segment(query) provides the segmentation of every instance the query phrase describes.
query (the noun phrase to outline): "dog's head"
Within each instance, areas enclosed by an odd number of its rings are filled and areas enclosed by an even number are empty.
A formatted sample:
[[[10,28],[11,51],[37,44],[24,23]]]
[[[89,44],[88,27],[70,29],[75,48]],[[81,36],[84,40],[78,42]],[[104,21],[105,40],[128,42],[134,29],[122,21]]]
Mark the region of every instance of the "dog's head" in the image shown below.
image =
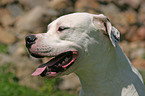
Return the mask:
[[[113,27],[107,18],[103,15],[96,15],[85,13],[73,13],[75,14],[71,14],[63,16],[57,19],[48,25],[48,29],[47,33],[33,34],[26,37],[26,46],[30,54],[35,57],[38,58],[48,57],[51,58],[47,63],[43,64],[40,65],[32,75],[40,75],[42,76],[52,78],[50,77],[55,77],[63,73],[68,73],[73,71],[78,68],[79,65],[83,66],[82,62],[83,63],[87,62],[88,58],[96,55],[93,55],[99,52],[99,54],[102,50],[106,50],[101,47],[105,47],[110,46],[114,47],[116,46],[116,42],[119,38],[119,34],[118,30]]]

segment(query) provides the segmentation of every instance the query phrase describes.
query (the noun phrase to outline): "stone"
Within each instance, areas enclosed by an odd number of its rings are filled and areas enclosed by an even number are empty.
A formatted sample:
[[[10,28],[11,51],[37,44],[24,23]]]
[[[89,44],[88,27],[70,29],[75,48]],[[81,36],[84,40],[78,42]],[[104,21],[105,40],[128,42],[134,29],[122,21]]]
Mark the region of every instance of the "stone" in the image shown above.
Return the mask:
[[[135,9],[137,9],[141,3],[141,0],[125,0],[125,3],[129,5],[131,7]]]
[[[133,28],[132,26],[128,32],[125,37],[126,37],[126,39],[132,42],[134,41],[138,41],[145,40],[145,27],[143,26],[139,28],[137,26],[133,26]]]
[[[124,10],[128,9],[129,5],[128,7],[128,4],[126,4],[125,0],[113,0],[112,2],[119,8],[117,9]]]
[[[132,62],[133,65],[137,68],[141,70],[143,70],[141,69],[145,70],[145,59],[141,58],[136,58],[138,59],[134,59]]]
[[[9,4],[8,6],[7,4],[7,8],[13,17],[21,16],[24,15],[24,9],[23,11],[22,6],[21,8],[19,4]]]
[[[54,8],[54,9],[58,10],[66,8],[73,5],[72,4],[70,1],[66,0],[52,0],[48,3],[50,4],[48,5],[50,8]]]
[[[16,42],[17,39],[16,38],[14,35],[15,34],[13,34],[9,32],[8,32],[2,28],[0,26],[0,42],[6,44],[11,44],[15,42]]]
[[[18,1],[16,0],[0,0],[0,5],[4,5],[12,3],[15,1]]]
[[[100,3],[103,4],[107,4],[112,2],[114,0],[96,0]]]
[[[138,16],[139,22],[142,22],[140,23],[145,25],[145,3],[144,1],[141,5],[141,6],[139,10]]]
[[[125,36],[125,39],[132,42],[137,40],[138,39],[135,35],[138,27],[134,25],[135,26],[130,27],[128,31]]]
[[[141,4],[141,0],[113,0],[113,2],[117,5],[118,5],[119,8],[123,10],[125,10],[129,8],[130,7],[134,9],[137,9],[140,5]],[[125,9],[123,9],[123,8],[124,8]]]
[[[145,26],[143,26],[139,28],[138,29],[136,33],[137,38],[138,36],[138,40],[145,40]]]
[[[70,13],[74,11],[73,8],[72,2],[69,0],[50,0],[48,4],[48,8],[51,8],[57,10],[62,14],[65,14]]]
[[[48,2],[50,1],[48,0],[43,0],[43,3],[42,0],[19,0],[20,3],[31,8],[37,7],[38,6],[42,6],[46,7]]]
[[[91,13],[96,13],[99,8],[100,7],[98,2],[95,0],[77,0],[77,2],[75,4],[75,11],[87,11]]]
[[[15,20],[11,15],[9,11],[6,9],[2,9],[1,7],[0,12],[0,20],[1,24],[5,27],[11,25],[13,25]]]
[[[18,42],[8,47],[8,52],[11,54],[18,56],[22,56],[26,55],[26,49],[24,41],[24,40],[25,39],[21,40]]]
[[[63,79],[62,82],[59,83],[58,88],[61,90],[68,90],[73,93],[78,93],[79,92],[81,87],[79,79],[74,73],[71,73],[71,74],[60,77]]]
[[[135,41],[137,42],[132,42],[129,44],[130,48],[130,56],[128,56],[132,59],[140,58],[144,58],[145,50],[145,41]]]
[[[137,17],[136,12],[134,10],[130,9],[128,10],[126,10],[123,15],[124,15],[124,18],[126,18],[128,23],[130,24],[134,24],[138,21],[136,19]]]
[[[39,7],[36,7],[30,11],[17,21],[16,24],[17,34],[20,34],[20,32],[25,32],[23,31],[35,33],[45,32],[47,29],[47,24],[50,23],[51,19],[49,18],[53,18],[56,17],[58,13],[55,11],[51,9],[47,9],[43,7],[37,6]]]
[[[145,49],[140,47],[141,48],[138,48],[134,50],[132,50],[132,52],[130,54],[130,58],[132,59],[139,58],[143,58],[143,57],[145,53]]]

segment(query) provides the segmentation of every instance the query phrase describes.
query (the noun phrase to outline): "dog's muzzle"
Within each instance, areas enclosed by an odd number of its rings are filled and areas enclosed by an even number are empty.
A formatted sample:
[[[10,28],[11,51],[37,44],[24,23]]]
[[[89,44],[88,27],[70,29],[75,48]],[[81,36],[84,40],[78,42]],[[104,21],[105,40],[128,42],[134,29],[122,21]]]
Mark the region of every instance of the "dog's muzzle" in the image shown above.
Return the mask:
[[[63,73],[67,70],[68,70],[70,66],[72,66],[74,62],[75,62],[78,57],[78,55],[79,55],[77,50],[67,50],[54,55],[50,55],[49,53],[51,51],[47,50],[50,51],[47,53],[42,54],[41,52],[37,51],[32,51],[34,50],[33,48],[37,46],[31,46],[34,44],[39,43],[35,40],[39,39],[35,36],[37,35],[30,35],[25,38],[26,44],[26,46],[28,50],[31,55],[32,56],[36,58],[44,58],[42,57],[50,58],[48,62],[45,63],[38,66],[38,67],[32,75],[34,76],[38,76],[39,75],[43,77],[53,78]],[[48,55],[43,55],[46,54]]]

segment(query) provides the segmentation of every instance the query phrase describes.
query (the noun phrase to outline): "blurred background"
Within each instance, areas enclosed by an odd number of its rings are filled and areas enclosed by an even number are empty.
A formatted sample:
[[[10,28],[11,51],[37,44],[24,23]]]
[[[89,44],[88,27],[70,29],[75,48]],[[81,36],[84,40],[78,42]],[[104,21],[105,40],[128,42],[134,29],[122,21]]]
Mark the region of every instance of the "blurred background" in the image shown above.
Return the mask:
[[[31,95],[40,96],[77,96],[78,93],[81,87],[78,78],[73,73],[69,75],[54,79],[47,80],[43,78],[39,77],[35,77],[31,76],[32,73],[40,63],[46,61],[42,59],[35,59],[29,56],[25,47],[24,37],[31,34],[46,32],[47,26],[52,21],[61,16],[69,13],[78,12],[87,12],[95,14],[99,14],[101,13],[107,16],[115,27],[120,31],[121,35],[121,40],[119,43],[121,47],[125,53],[129,58],[134,66],[140,71],[145,79],[145,0],[0,0],[0,96],[33,96]]]

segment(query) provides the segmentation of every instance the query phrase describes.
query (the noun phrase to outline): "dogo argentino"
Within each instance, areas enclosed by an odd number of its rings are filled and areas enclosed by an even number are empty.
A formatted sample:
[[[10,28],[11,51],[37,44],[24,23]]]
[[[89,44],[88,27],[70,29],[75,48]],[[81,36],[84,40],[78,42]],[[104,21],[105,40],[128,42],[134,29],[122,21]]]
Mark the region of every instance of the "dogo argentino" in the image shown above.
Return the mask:
[[[120,37],[120,33],[116,28],[112,26],[108,18],[101,14],[97,15],[86,13],[74,13],[68,15],[62,16],[54,21],[48,25],[48,29],[47,33],[35,34],[30,35],[26,37],[26,46],[30,54],[36,58],[51,57],[49,61],[44,64],[41,64],[32,75],[35,76],[40,75],[43,77],[52,78],[73,72],[77,74],[80,80],[82,87],[80,94],[80,96],[145,96],[144,89],[144,85],[143,80],[137,69],[133,67],[128,59],[124,54],[118,44],[118,41]]]

